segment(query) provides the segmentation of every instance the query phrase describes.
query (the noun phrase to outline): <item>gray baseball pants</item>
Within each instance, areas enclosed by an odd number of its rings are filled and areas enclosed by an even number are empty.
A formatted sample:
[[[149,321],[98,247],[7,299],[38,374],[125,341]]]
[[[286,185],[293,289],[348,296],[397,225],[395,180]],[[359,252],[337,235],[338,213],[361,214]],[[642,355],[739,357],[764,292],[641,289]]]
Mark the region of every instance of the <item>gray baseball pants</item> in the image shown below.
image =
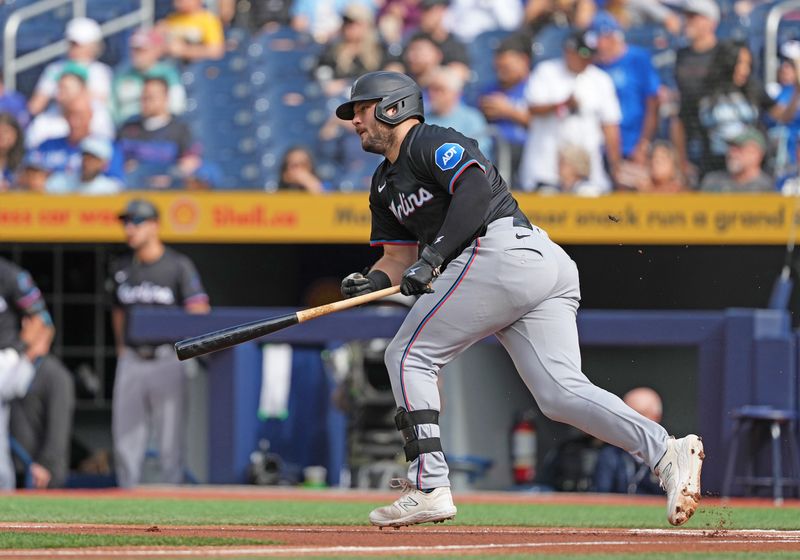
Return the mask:
[[[112,431],[117,482],[120,487],[133,487],[140,483],[151,430],[156,441],[161,472],[161,482],[180,485],[183,481],[184,452],[186,424],[185,404],[186,382],[185,370],[168,344],[158,348],[154,359],[143,359],[130,348],[118,359],[112,404]]]
[[[634,411],[618,397],[592,384],[582,372],[576,317],[580,296],[577,267],[567,254],[540,229],[515,226],[512,218],[503,218],[490,223],[486,233],[461,253],[433,283],[434,293],[420,296],[385,352],[385,360],[397,405],[410,410],[441,409],[437,377],[440,368],[477,341],[494,334],[509,353],[518,371],[543,413],[551,419],[570,424],[597,438],[626,450],[653,468],[664,454],[668,435],[664,428]],[[448,468],[442,451],[422,454],[410,463],[408,477],[420,490],[449,486]],[[439,426],[434,423],[416,426],[417,438],[439,437]]]

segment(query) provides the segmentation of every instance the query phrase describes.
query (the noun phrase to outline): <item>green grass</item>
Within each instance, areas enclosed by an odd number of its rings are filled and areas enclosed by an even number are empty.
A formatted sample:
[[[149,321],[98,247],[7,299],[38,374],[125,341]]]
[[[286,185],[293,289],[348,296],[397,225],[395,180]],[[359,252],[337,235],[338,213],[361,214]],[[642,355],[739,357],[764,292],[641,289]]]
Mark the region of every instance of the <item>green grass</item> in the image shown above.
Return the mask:
[[[143,499],[105,499],[12,495],[2,499],[0,521],[188,525],[366,525],[368,511],[382,503],[355,503],[327,501],[245,500]],[[664,506],[633,505],[515,504],[460,504],[455,525],[492,525],[497,526],[667,528]],[[756,508],[702,507],[686,527],[697,529],[800,529],[800,511],[796,508]]]
[[[0,534],[0,549],[74,548],[108,546],[230,546],[253,545],[268,545],[283,544],[276,541],[237,538],[195,537],[151,535],[76,534],[32,532],[5,532]]]

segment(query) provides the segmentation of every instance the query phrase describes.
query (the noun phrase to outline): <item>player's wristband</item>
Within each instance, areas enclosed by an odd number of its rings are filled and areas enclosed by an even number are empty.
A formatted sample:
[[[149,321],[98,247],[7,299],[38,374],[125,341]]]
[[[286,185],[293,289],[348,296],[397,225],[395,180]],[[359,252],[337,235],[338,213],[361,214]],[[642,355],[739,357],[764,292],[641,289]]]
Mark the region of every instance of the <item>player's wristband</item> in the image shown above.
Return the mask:
[[[365,276],[370,280],[373,287],[373,291],[377,291],[383,289],[391,287],[391,280],[388,275],[384,272],[380,270],[375,269],[371,271]]]
[[[430,246],[426,245],[421,254],[421,258],[423,259],[431,265],[433,269],[439,268],[444,261],[444,257],[440,253]]]

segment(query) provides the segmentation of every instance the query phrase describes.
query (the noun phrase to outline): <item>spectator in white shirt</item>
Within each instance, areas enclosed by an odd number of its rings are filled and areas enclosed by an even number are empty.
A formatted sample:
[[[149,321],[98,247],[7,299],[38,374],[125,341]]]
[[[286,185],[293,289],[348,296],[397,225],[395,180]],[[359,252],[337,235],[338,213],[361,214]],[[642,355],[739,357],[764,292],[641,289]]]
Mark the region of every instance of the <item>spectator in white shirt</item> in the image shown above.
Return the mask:
[[[69,45],[66,59],[51,63],[46,66],[36,86],[28,107],[31,114],[35,115],[43,111],[56,95],[58,78],[62,75],[64,66],[70,62],[79,64],[86,68],[87,74],[87,85],[93,98],[103,103],[107,103],[110,97],[112,78],[112,70],[105,64],[97,61],[102,49],[102,32],[97,22],[91,19],[82,17],[71,20],[66,26],[65,35]]]
[[[452,0],[445,15],[445,25],[463,44],[469,44],[479,35],[486,32],[499,30],[512,31],[522,26],[524,12],[521,0]]]
[[[68,62],[63,68],[61,74],[57,80],[56,104],[52,105],[43,112],[36,116],[26,131],[25,142],[27,148],[32,149],[37,147],[47,140],[65,136],[69,133],[69,126],[64,115],[66,108],[73,104],[79,99],[85,98],[90,102],[92,110],[92,117],[90,128],[92,134],[111,139],[115,136],[115,127],[107,104],[92,97],[87,86],[88,72],[84,67],[76,63]]]
[[[613,177],[621,161],[619,124],[621,119],[620,107],[611,77],[591,63],[596,44],[587,44],[584,32],[575,32],[564,42],[564,58],[541,62],[535,69],[528,81],[525,95],[532,117],[520,167],[520,184],[523,189],[530,191],[542,186],[554,186],[558,184],[558,151],[561,146],[571,144],[582,147],[589,153],[591,164],[589,182],[602,191],[610,191],[612,184],[604,165],[604,151]]]

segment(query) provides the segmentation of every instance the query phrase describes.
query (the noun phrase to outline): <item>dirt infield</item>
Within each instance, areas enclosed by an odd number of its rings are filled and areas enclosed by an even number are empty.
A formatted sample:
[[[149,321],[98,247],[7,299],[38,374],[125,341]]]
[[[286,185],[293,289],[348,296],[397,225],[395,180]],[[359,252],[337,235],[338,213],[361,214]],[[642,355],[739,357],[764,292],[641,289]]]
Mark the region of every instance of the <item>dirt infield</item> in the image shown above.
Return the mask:
[[[229,547],[115,547],[45,550],[1,550],[0,558],[104,557],[127,558],[200,557],[284,557],[337,556],[346,557],[363,555],[386,556],[401,554],[428,555],[467,555],[527,553],[554,554],[602,553],[609,554],[624,552],[643,554],[653,552],[683,553],[694,552],[711,552],[720,553],[750,551],[755,552],[800,551],[800,532],[790,531],[671,530],[569,529],[542,529],[501,527],[423,526],[393,530],[380,530],[368,527],[264,527],[258,526],[214,527],[164,527],[142,526],[3,523],[0,529],[10,531],[104,534],[220,537],[258,539],[282,543],[278,545],[253,545]]]
[[[144,546],[33,550],[0,550],[0,558],[160,558],[207,557],[231,558],[254,557],[335,557],[412,555],[429,556],[469,556],[517,554],[599,554],[664,552],[674,554],[693,552],[755,552],[800,551],[800,531],[776,531],[716,529],[584,529],[562,528],[471,527],[443,524],[380,530],[366,526],[166,526],[0,522],[0,531],[26,532],[184,537],[216,537],[253,539],[280,544],[201,547]],[[201,499],[363,501],[394,499],[395,495],[381,492],[315,491],[237,487],[208,487],[166,488],[152,487],[134,490],[64,491],[63,496],[97,499],[115,499],[182,498]],[[496,493],[459,494],[459,503],[540,503],[601,504],[663,504],[662,498],[591,495],[547,495]],[[724,504],[731,507],[765,506],[772,503],[765,500],[735,500]],[[705,506],[720,504],[718,499],[703,500]],[[50,491],[47,496],[57,496],[63,493]],[[785,505],[798,508],[796,500]]]

